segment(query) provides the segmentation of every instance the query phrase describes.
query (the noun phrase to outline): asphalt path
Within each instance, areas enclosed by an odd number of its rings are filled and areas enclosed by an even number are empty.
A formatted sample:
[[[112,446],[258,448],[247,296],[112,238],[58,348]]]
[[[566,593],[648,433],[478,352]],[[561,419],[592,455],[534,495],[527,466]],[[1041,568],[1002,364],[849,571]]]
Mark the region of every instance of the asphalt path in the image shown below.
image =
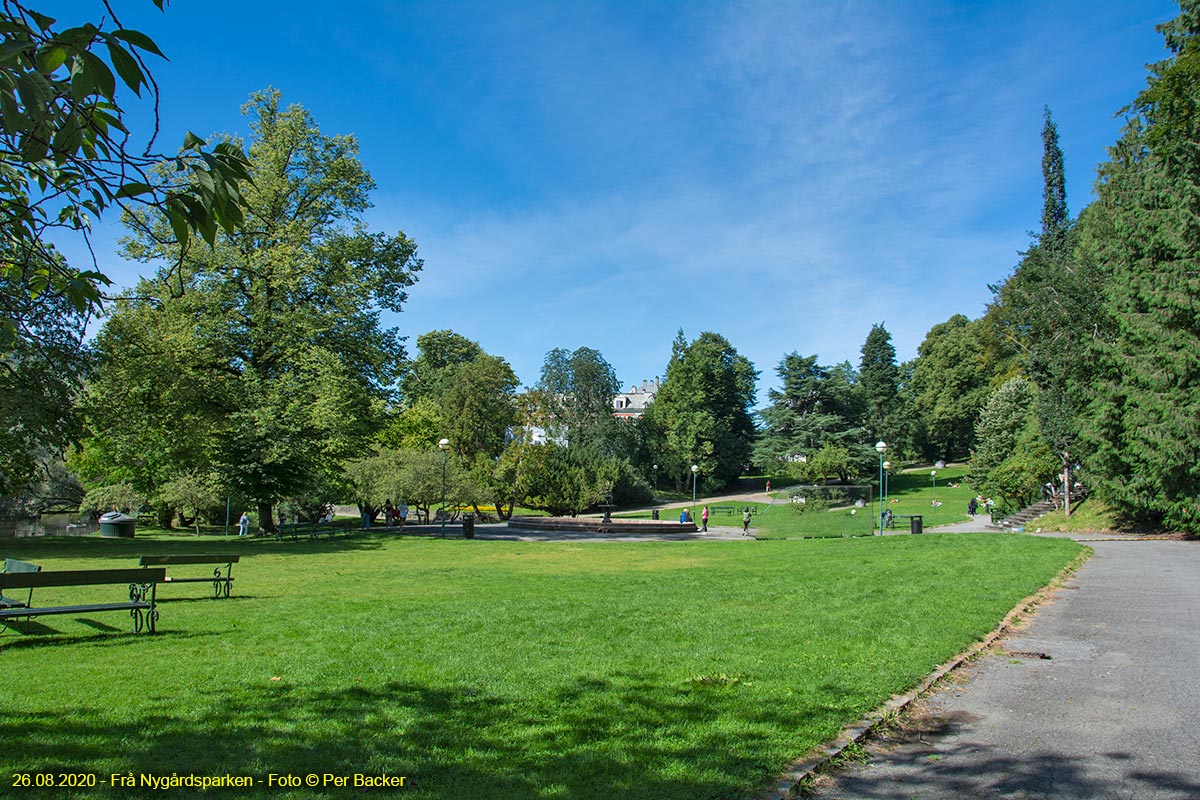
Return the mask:
[[[939,691],[918,702],[899,729],[870,745],[871,761],[823,779],[816,796],[829,799],[958,800],[962,798],[1176,800],[1200,798],[1200,575],[1200,542],[1089,540],[1094,554],[1021,631],[1003,640],[995,651],[954,674]]]

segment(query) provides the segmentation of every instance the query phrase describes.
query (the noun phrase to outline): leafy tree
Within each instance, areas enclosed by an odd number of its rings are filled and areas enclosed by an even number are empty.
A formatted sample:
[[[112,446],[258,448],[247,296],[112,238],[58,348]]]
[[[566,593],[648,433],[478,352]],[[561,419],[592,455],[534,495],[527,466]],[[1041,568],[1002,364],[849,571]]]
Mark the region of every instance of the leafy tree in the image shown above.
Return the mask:
[[[23,290],[0,268],[0,302],[5,318],[15,325],[19,332],[6,351],[0,351],[0,417],[5,421],[0,430],[0,496],[16,494],[39,482],[51,464],[60,460],[64,449],[80,435],[81,429],[74,405],[91,362],[91,351],[83,344],[83,330],[87,316],[60,294],[46,291],[35,295]]]
[[[78,269],[58,258],[46,238],[55,229],[69,230],[88,240],[91,221],[112,209],[158,208],[170,222],[171,235],[179,241],[176,263],[180,262],[193,233],[213,245],[218,229],[229,231],[243,223],[238,184],[247,178],[245,157],[234,144],[224,141],[208,149],[205,142],[189,132],[178,155],[169,157],[152,153],[157,135],[158,90],[146,61],[163,55],[149,36],[122,26],[109,3],[104,2],[104,22],[60,28],[56,20],[16,0],[7,0],[0,9],[0,120],[0,277],[6,284],[5,302],[0,305],[0,354],[10,351],[31,334],[13,313],[51,294],[85,317],[99,307],[108,279],[96,268]],[[143,141],[131,133],[126,112],[118,97],[118,80],[137,97],[148,96],[153,108],[153,133]],[[153,0],[161,10],[165,0]]]
[[[423,399],[439,399],[450,385],[459,367],[474,361],[485,353],[479,344],[451,330],[436,330],[420,335],[417,340],[418,358],[405,364],[402,380],[402,394],[406,404],[411,405]]]
[[[1183,0],[1179,17],[1158,27],[1172,55],[1149,67],[1147,86],[1127,110],[1129,122],[1106,164],[1102,165],[1097,190],[1097,226],[1118,235],[1090,237],[1091,252],[1110,272],[1103,309],[1113,327],[1111,337],[1096,340],[1101,369],[1085,438],[1093,449],[1086,462],[1103,498],[1128,519],[1190,531],[1200,531],[1200,389],[1200,192],[1200,147],[1200,2]]]
[[[966,458],[974,444],[974,428],[979,412],[990,394],[991,374],[987,368],[978,323],[973,323],[961,314],[957,314],[930,329],[918,350],[907,392],[907,405],[913,427],[914,444],[927,460]]]
[[[346,459],[363,452],[380,427],[380,412],[389,395],[404,351],[394,331],[379,326],[379,310],[399,310],[421,264],[414,243],[401,233],[393,237],[367,232],[358,219],[374,183],[358,161],[354,137],[322,135],[308,112],[299,106],[281,109],[278,91],[255,93],[243,111],[252,117],[251,171],[254,183],[245,187],[246,224],[219,236],[212,250],[188,249],[171,235],[172,221],[157,210],[133,217],[126,255],[148,263],[183,263],[172,275],[144,282],[126,296],[104,329],[100,378],[104,402],[91,404],[96,441],[109,442],[124,455],[117,463],[136,466],[135,487],[152,492],[184,470],[215,471],[228,493],[257,502],[259,519],[271,520],[274,501],[324,489]],[[119,418],[141,422],[146,432],[138,434],[116,423]]]
[[[644,420],[650,429],[657,460],[664,476],[672,476],[680,489],[691,480],[690,466],[697,465],[706,490],[724,487],[739,476],[748,463],[755,431],[748,411],[754,401],[757,373],[749,360],[739,354],[725,338],[715,333],[705,332],[688,344],[681,329],[673,345],[672,355],[655,401],[648,408]]]
[[[1008,381],[992,394],[980,415],[975,434],[976,446],[971,458],[968,479],[978,490],[999,501],[1004,510],[1026,505],[1038,496],[1041,486],[1056,475],[1060,460],[1050,451],[1039,431],[1036,411],[1038,390],[1029,380],[1018,377]]]
[[[509,364],[502,358],[482,353],[471,362],[458,365],[439,400],[443,418],[446,422],[451,451],[467,461],[480,456],[496,459],[504,448],[507,433],[516,421],[515,391],[519,383]]]
[[[615,432],[619,422],[613,416],[612,400],[620,389],[615,370],[603,357],[601,353],[591,348],[582,347],[572,352],[560,348],[547,352],[538,385],[552,436],[567,441],[570,447],[587,447],[612,454],[617,453]]]

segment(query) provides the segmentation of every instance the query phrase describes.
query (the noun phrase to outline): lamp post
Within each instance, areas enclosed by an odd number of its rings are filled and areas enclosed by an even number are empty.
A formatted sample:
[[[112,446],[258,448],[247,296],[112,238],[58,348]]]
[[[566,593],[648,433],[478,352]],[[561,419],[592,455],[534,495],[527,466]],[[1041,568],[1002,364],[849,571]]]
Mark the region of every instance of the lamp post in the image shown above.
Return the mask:
[[[889,461],[884,461],[882,465],[883,471],[883,495],[885,507],[885,515],[889,513],[886,509],[889,502],[889,493],[890,471],[891,465]]]
[[[654,464],[652,467],[652,478],[653,490],[652,494],[657,491],[657,475],[658,465]]]
[[[931,507],[936,507],[936,469],[931,470],[931,492],[932,496]]]
[[[875,448],[879,456],[879,477],[878,481],[879,491],[879,513],[877,518],[879,523],[880,533],[882,536],[883,530],[883,457],[887,447],[886,443],[881,440],[875,444]]]
[[[699,470],[699,466],[694,464],[691,466],[691,470],[693,477],[693,490],[692,507],[690,513],[692,521],[694,522],[695,516],[694,507],[696,503],[696,494],[697,478]]]
[[[445,539],[446,513],[446,455],[450,443],[448,439],[444,438],[438,442],[438,446],[442,453],[442,489],[441,512],[441,537]]]

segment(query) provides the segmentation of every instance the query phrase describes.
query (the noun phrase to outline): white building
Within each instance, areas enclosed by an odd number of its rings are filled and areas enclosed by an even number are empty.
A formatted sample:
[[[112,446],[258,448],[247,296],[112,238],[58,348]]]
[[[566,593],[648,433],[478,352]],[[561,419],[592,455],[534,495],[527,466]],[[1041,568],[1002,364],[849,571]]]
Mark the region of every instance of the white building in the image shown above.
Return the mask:
[[[647,407],[654,399],[659,389],[659,380],[657,376],[651,381],[643,381],[640,388],[635,385],[627,392],[616,395],[613,399],[613,416],[620,418],[639,418],[644,415]]]

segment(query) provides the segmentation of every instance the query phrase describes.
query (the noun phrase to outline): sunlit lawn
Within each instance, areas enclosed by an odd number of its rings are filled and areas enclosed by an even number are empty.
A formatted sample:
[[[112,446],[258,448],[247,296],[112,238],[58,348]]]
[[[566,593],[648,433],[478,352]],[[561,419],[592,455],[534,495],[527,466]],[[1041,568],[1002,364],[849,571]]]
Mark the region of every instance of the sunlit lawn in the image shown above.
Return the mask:
[[[134,636],[121,614],[45,618],[32,634],[13,630],[0,637],[0,669],[9,678],[0,699],[2,795],[23,798],[73,795],[12,788],[17,772],[159,775],[386,774],[408,777],[404,792],[267,787],[208,792],[211,797],[614,798],[725,798],[751,796],[780,769],[990,630],[1017,601],[1042,586],[1079,551],[1074,543],[997,534],[766,542],[536,544],[477,540],[430,540],[361,533],[333,542],[232,541],[220,539],[6,540],[0,554],[40,562],[48,569],[134,565],[137,553],[239,551],[233,599],[213,601],[202,584],[163,587],[158,636]],[[103,786],[76,796],[132,798],[147,794]],[[111,590],[43,590],[43,604],[75,591],[109,599]]]
[[[936,485],[931,478],[929,468],[891,474],[888,481],[888,500],[883,507],[893,512],[895,530],[910,530],[910,515],[921,515],[924,529],[968,520],[967,503],[976,493],[963,480],[967,470],[960,465],[937,470]],[[874,526],[879,514],[878,494],[873,502],[861,508],[844,507],[818,512],[804,511],[799,504],[776,504],[764,509],[754,523],[755,535],[760,538],[868,536],[877,531]]]

